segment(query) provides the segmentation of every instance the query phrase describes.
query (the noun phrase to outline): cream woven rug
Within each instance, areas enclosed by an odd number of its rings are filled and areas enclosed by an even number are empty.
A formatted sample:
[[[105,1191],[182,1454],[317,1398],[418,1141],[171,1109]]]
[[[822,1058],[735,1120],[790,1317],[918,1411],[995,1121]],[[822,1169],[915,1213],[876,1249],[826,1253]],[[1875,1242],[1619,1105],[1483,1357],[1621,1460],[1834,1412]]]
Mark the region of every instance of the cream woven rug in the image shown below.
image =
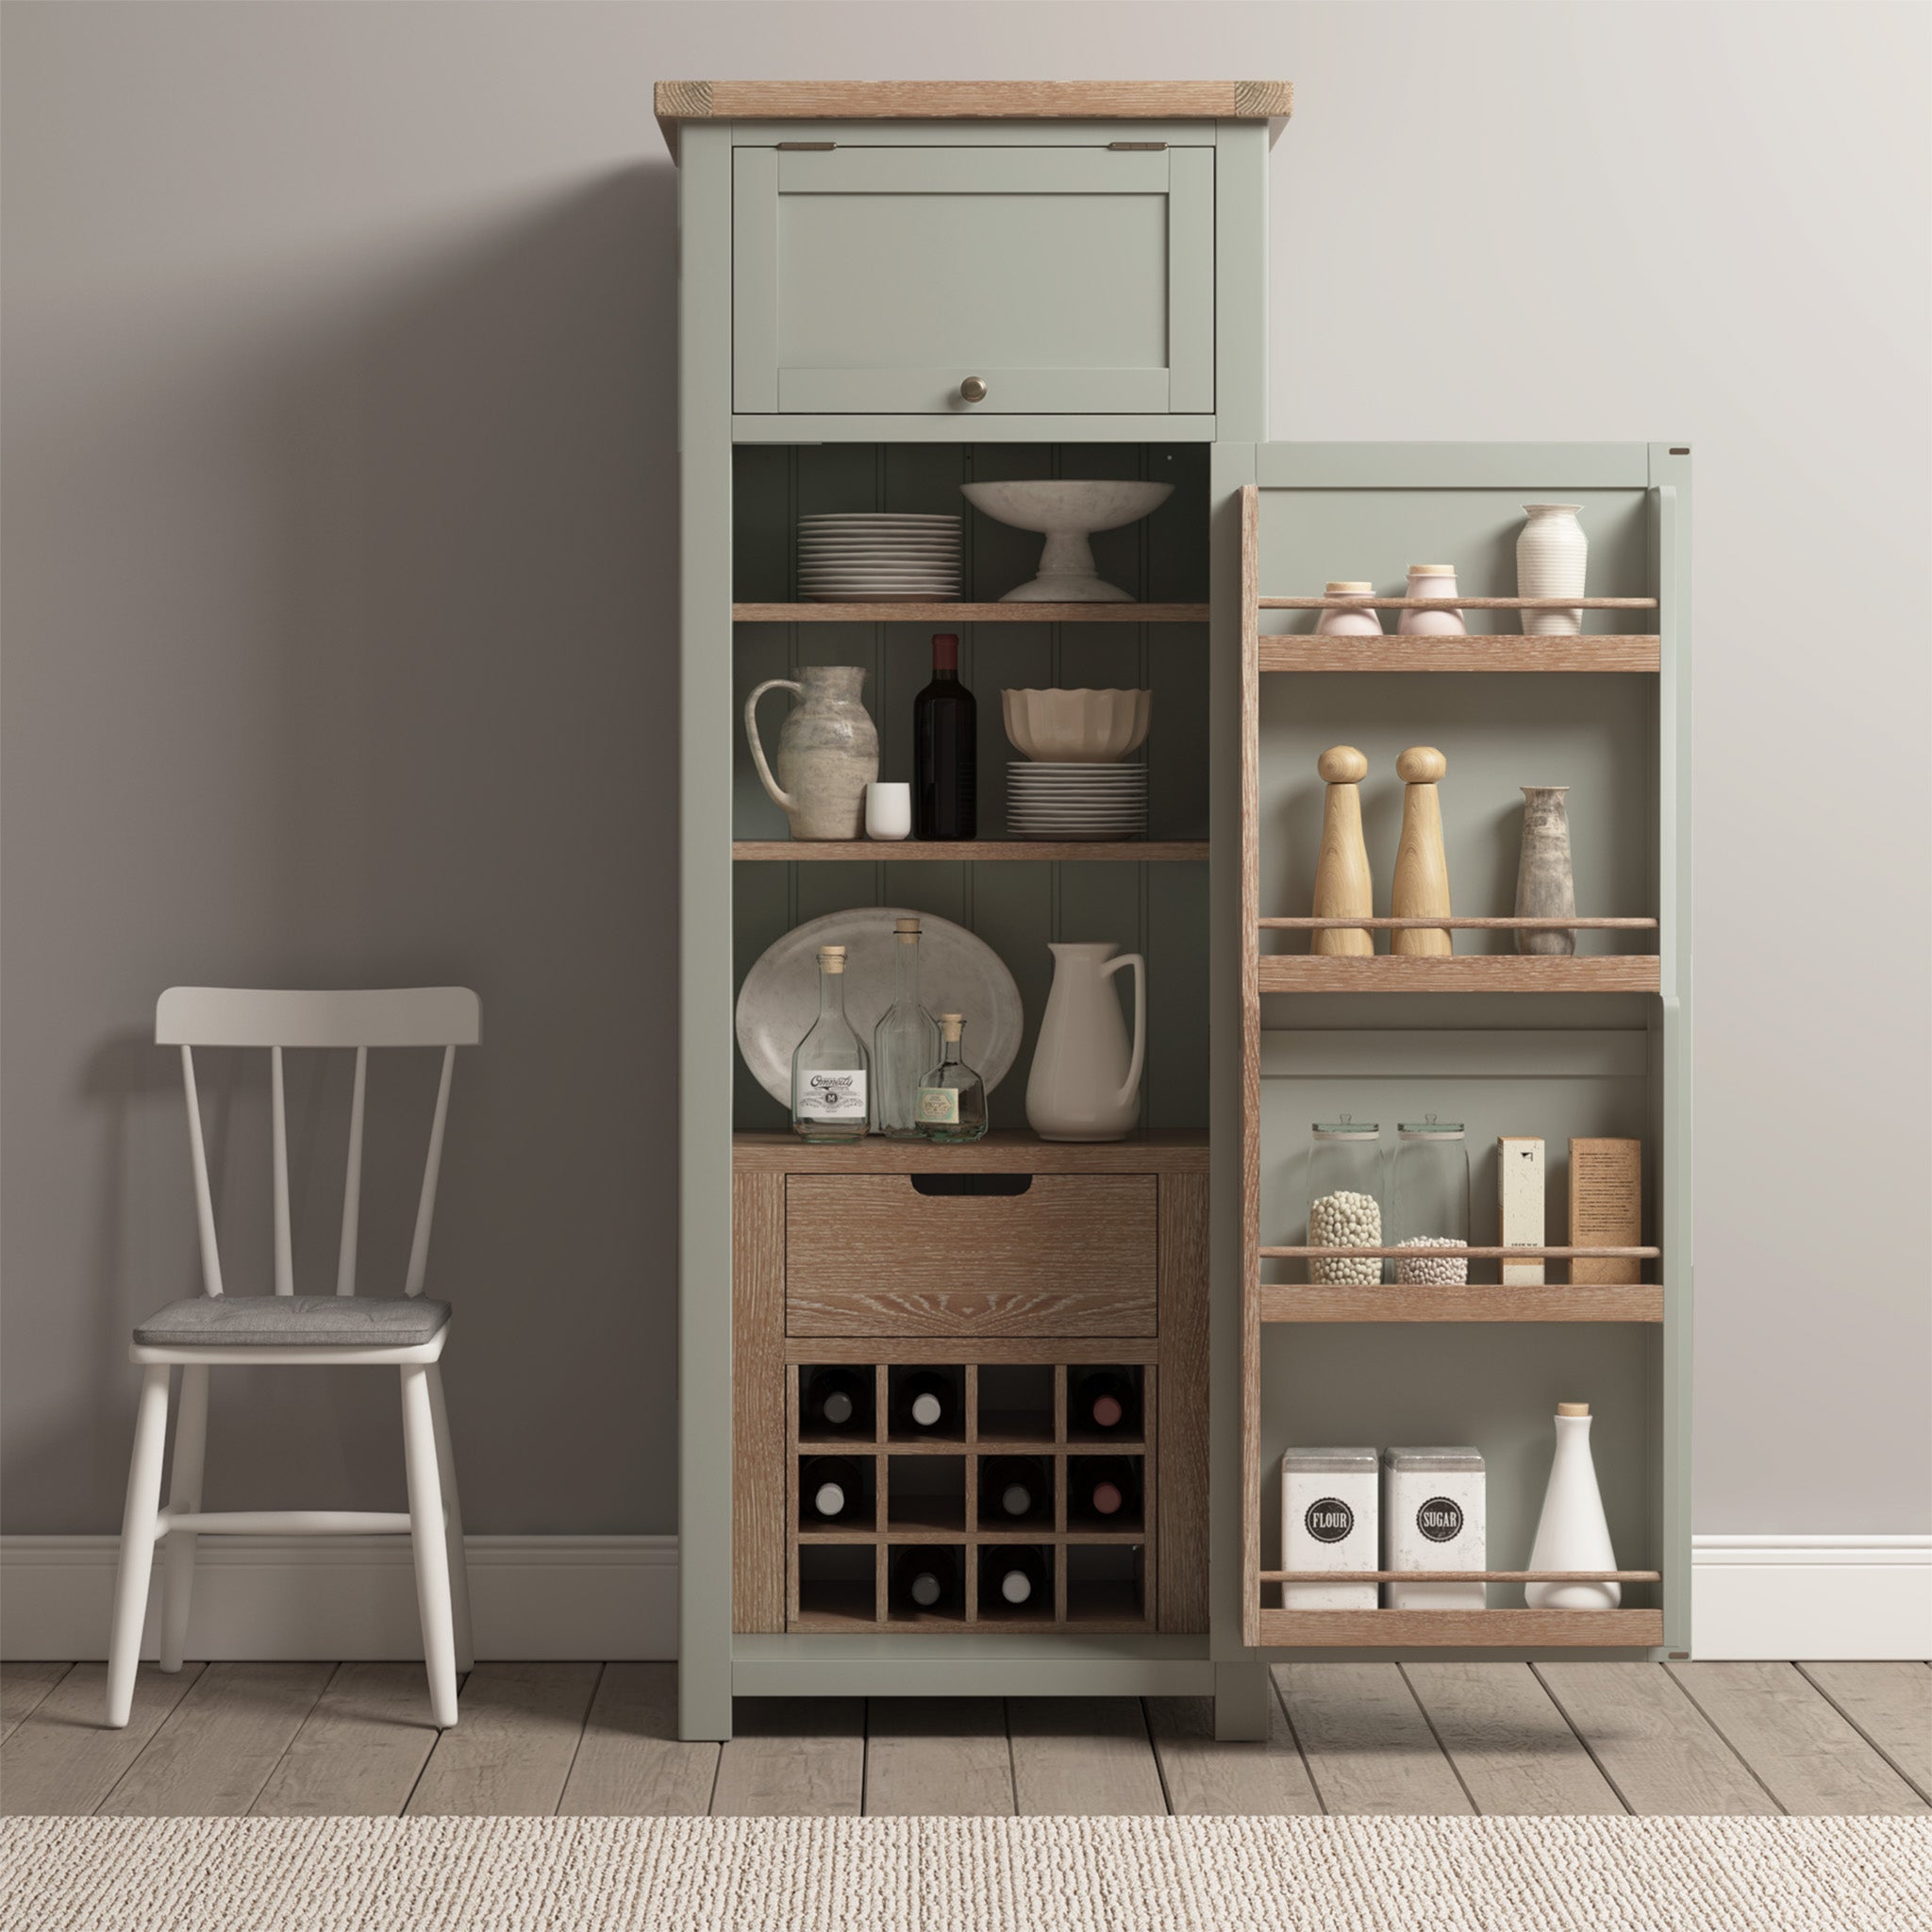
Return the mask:
[[[776,1820],[625,1819],[7,1820],[0,1925],[36,1932],[1769,1932],[1914,1928],[1932,1924],[1932,1822],[1908,1819],[1420,1819],[1326,1817],[1274,1819]]]

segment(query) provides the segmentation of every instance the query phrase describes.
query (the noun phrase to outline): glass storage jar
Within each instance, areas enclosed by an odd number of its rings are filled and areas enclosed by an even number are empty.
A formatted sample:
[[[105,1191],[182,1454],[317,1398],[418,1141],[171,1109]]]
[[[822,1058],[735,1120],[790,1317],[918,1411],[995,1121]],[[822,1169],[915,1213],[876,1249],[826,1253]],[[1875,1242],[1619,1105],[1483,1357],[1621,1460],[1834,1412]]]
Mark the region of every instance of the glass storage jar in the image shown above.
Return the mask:
[[[1432,1113],[1420,1122],[1399,1123],[1391,1191],[1391,1246],[1467,1246],[1469,1231],[1470,1175],[1464,1127],[1460,1123],[1441,1122]],[[1393,1278],[1398,1284],[1445,1286],[1468,1283],[1468,1260],[1460,1256],[1421,1255],[1412,1259],[1396,1258]]]
[[[1378,1123],[1357,1123],[1345,1114],[1337,1122],[1311,1124],[1307,1245],[1325,1247],[1383,1245],[1382,1165]],[[1375,1257],[1309,1258],[1308,1278],[1313,1284],[1374,1286],[1382,1281],[1382,1262]]]

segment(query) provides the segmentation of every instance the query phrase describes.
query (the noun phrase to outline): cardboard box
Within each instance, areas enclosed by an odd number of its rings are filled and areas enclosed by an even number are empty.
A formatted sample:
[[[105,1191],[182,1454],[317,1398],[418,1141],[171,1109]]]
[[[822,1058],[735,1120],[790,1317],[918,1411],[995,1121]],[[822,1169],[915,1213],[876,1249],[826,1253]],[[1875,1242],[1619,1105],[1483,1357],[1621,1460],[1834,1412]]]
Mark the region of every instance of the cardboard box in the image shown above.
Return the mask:
[[[1539,1246],[1545,1245],[1545,1142],[1541,1137],[1500,1137],[1498,1141],[1498,1222],[1500,1245]],[[1500,1277],[1505,1286],[1543,1285],[1546,1278],[1543,1261],[1504,1262]]]
[[[1570,1140],[1569,1246],[1634,1246],[1641,1243],[1641,1141],[1634,1139],[1574,1139]],[[1637,1284],[1641,1278],[1641,1263],[1636,1259],[1575,1259],[1570,1264],[1572,1284],[1607,1285]]]

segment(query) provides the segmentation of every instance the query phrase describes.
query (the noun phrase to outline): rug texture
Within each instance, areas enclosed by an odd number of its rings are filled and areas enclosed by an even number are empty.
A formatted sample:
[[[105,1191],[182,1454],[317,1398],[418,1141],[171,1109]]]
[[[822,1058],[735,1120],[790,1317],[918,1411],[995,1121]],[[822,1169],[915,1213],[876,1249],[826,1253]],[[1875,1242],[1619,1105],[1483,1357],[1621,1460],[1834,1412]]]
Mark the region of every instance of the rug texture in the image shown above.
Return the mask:
[[[1767,1932],[1917,1928],[1932,1924],[1932,1821],[1905,1819],[1293,1818],[939,1820],[622,1819],[7,1820],[0,1924],[26,1932]]]

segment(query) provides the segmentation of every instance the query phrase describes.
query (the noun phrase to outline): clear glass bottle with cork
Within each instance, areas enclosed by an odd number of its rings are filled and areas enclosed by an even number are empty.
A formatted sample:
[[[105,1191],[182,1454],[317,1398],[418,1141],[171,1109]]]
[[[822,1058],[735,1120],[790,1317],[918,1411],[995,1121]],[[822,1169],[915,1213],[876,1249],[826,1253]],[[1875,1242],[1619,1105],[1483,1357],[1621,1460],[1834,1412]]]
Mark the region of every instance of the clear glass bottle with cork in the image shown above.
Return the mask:
[[[877,1023],[872,1046],[876,1130],[888,1139],[919,1140],[923,1134],[916,1115],[921,1078],[940,1058],[940,1031],[931,1014],[920,1004],[918,976],[921,922],[908,916],[894,922],[896,987],[894,1001]]]
[[[803,1139],[815,1141],[855,1141],[864,1139],[869,1124],[868,1055],[844,1012],[845,947],[840,944],[819,947],[820,1008],[817,1020],[793,1053],[791,1085],[792,1129]]]
[[[978,1074],[963,1062],[961,1041],[964,1021],[958,1012],[940,1015],[941,1062],[924,1075],[918,1092],[919,1129],[926,1139],[943,1142],[974,1141],[987,1134],[989,1123],[984,1085]]]

